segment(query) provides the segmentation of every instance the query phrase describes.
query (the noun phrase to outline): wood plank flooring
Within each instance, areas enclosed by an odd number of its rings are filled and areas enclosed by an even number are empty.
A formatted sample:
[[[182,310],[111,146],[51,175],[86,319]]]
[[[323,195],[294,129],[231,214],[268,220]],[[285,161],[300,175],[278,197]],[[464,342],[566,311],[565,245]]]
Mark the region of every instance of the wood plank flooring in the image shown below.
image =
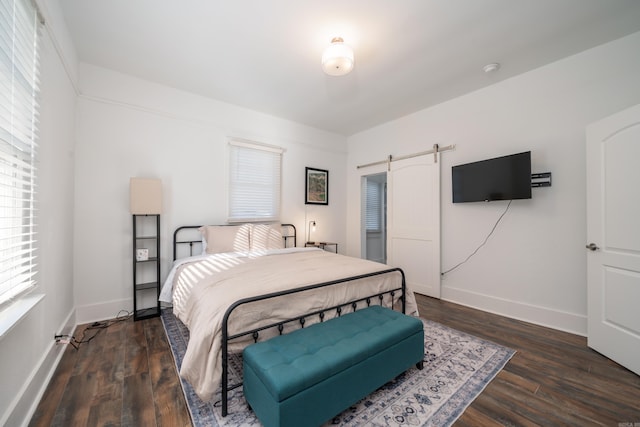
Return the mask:
[[[640,377],[587,347],[586,338],[484,312],[426,297],[418,296],[418,303],[421,316],[471,334],[511,348],[518,351],[505,367],[456,422],[456,426],[485,426],[496,425],[519,426],[585,426],[600,425],[617,427],[640,422]]]
[[[191,426],[191,422],[162,324],[159,317],[136,322],[130,319],[123,322],[117,322],[99,332],[91,341],[81,344],[78,350],[68,347],[29,425],[38,426]],[[87,325],[78,326],[74,334],[79,339]],[[86,335],[85,340],[97,333],[98,329],[92,329]]]
[[[530,324],[418,295],[421,316],[509,347],[518,352],[457,421],[454,426],[587,426],[596,425],[622,427],[640,422],[640,377],[614,363],[586,346],[586,338]],[[136,322],[129,320],[113,324],[77,350],[68,347],[31,421],[29,426],[187,426],[191,424],[160,318],[154,318]],[[75,333],[77,338],[88,325],[83,325]]]

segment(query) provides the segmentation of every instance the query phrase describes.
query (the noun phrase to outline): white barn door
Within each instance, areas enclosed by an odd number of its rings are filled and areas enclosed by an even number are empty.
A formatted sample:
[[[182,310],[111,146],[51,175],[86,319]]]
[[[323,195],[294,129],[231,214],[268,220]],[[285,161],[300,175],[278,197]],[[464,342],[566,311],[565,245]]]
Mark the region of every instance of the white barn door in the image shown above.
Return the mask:
[[[587,128],[587,242],[588,318],[588,345],[594,349],[640,375],[640,170],[638,163],[640,156],[640,105],[593,124]]]
[[[388,177],[388,190],[387,201],[388,205],[387,256],[387,264],[404,269],[408,286],[415,292],[440,299],[440,162],[436,162],[433,155],[423,155],[418,157],[391,162]]]

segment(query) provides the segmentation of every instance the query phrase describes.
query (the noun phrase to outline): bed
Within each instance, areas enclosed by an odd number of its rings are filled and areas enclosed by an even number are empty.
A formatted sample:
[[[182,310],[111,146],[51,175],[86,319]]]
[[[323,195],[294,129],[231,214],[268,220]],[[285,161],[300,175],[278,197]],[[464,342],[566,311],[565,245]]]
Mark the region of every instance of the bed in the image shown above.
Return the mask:
[[[413,293],[406,289],[404,274],[401,269],[365,260],[332,253],[316,248],[299,248],[296,244],[296,230],[292,224],[242,224],[217,226],[186,226],[178,228],[174,234],[174,264],[162,288],[160,301],[173,305],[173,314],[185,324],[191,333],[179,375],[189,382],[202,400],[209,402],[221,388],[222,415],[227,415],[227,392],[238,385],[228,385],[228,353],[242,350],[248,344],[337,316],[347,310],[356,310],[372,304],[384,305],[417,316],[417,307]]]

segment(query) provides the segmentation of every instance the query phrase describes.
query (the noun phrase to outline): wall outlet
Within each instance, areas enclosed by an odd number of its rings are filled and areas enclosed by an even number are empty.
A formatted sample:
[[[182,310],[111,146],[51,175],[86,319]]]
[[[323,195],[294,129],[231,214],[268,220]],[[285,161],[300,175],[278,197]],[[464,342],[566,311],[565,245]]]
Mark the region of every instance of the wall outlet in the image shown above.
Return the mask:
[[[54,334],[54,339],[57,345],[58,344],[69,344],[71,340],[71,336],[70,335],[62,334]]]

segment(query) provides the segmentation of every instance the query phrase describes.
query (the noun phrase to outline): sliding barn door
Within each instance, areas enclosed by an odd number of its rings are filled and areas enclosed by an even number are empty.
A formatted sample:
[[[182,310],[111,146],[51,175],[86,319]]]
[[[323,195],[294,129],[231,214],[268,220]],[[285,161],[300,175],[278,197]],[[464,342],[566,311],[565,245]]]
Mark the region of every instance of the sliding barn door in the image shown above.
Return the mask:
[[[392,162],[388,177],[388,207],[387,264],[404,269],[408,286],[415,292],[440,299],[440,177],[439,162],[435,162],[434,155],[424,155],[418,157]]]

